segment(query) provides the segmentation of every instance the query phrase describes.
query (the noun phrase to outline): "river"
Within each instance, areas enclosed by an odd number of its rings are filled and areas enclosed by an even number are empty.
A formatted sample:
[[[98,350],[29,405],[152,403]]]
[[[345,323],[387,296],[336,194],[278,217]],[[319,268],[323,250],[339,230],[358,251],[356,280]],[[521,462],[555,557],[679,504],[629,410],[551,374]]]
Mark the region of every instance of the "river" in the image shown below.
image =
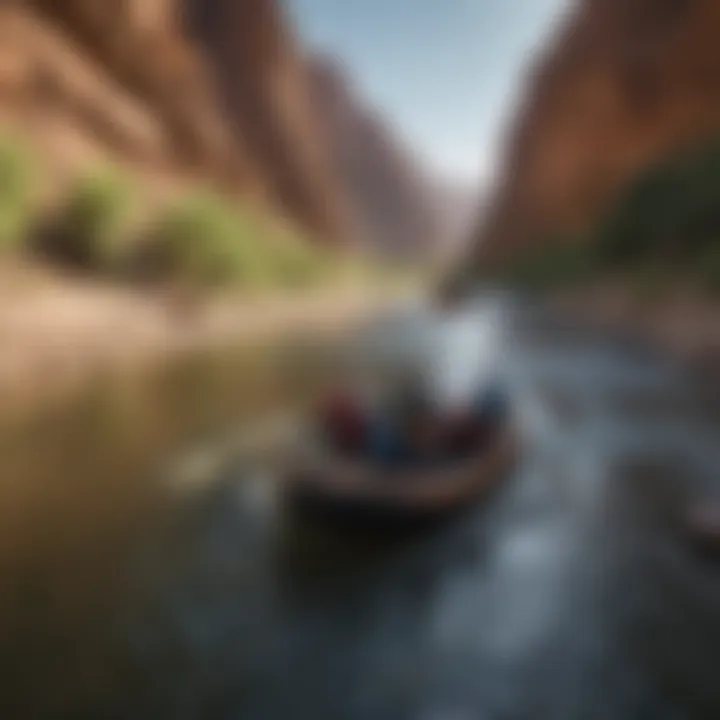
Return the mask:
[[[334,354],[294,339],[280,347],[227,350],[219,356],[192,358],[157,372],[107,380],[66,405],[22,423],[4,422],[0,436],[0,717],[11,718],[314,720],[710,720],[720,717],[720,574],[718,566],[696,555],[668,529],[668,501],[720,498],[720,410],[704,386],[666,361],[604,338],[553,325],[522,311],[514,321],[506,365],[527,447],[520,465],[490,505],[426,536],[381,538],[285,522],[274,501],[273,480],[282,462],[284,431],[332,366]]]

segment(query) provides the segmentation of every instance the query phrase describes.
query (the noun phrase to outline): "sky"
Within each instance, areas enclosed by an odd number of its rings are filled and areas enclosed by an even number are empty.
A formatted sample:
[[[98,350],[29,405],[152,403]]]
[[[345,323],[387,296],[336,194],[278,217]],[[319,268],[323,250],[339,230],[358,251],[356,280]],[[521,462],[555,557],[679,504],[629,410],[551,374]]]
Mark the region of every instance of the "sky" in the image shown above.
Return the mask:
[[[483,183],[489,181],[497,162],[498,143],[520,90],[526,66],[568,6],[571,0],[286,0],[300,31],[311,46],[340,57],[365,95],[391,118],[411,144],[444,176],[464,182]]]

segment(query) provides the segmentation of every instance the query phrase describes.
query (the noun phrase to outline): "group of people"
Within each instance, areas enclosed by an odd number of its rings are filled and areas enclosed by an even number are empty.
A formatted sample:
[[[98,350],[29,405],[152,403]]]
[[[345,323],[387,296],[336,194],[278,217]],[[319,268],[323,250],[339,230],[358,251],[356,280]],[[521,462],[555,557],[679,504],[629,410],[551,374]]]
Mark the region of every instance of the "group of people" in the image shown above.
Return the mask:
[[[462,459],[491,441],[495,433],[501,426],[508,408],[506,393],[487,370],[497,363],[491,356],[498,344],[494,335],[497,324],[465,300],[465,291],[457,284],[449,284],[442,289],[420,315],[419,325],[405,323],[396,335],[408,362],[402,374],[404,378],[384,407],[374,409],[350,393],[338,392],[331,394],[321,412],[321,426],[330,445],[345,455],[361,458],[387,468],[436,465]],[[409,326],[419,328],[418,332],[407,333]]]
[[[479,392],[464,406],[447,413],[434,406],[430,399],[417,389],[402,391],[390,405],[379,412],[374,412],[351,394],[339,391],[328,397],[321,413],[322,430],[330,446],[347,457],[364,460],[386,469],[403,469],[440,466],[467,458],[491,442],[505,419],[507,405],[504,393],[499,385],[490,385]]]
[[[373,408],[351,393],[339,392],[330,395],[320,413],[323,432],[330,445],[347,456],[361,458],[387,468],[435,465],[465,458],[489,443],[504,421],[508,408],[507,394],[489,370],[498,363],[492,354],[500,344],[495,336],[497,325],[493,315],[484,314],[466,300],[464,288],[456,283],[444,286],[419,316],[420,325],[404,322],[395,335],[402,348],[395,347],[408,361],[402,373],[403,379],[382,408]],[[418,332],[409,331],[410,326],[419,328]]]

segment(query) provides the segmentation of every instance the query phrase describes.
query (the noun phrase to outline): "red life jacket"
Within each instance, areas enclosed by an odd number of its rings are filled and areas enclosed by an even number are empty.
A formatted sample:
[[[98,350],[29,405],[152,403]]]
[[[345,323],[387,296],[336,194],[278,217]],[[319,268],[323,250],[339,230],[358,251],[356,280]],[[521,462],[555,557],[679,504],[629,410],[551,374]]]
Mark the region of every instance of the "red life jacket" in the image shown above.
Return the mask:
[[[331,441],[340,449],[347,451],[354,451],[360,449],[367,435],[368,419],[360,402],[345,392],[335,392],[325,402],[321,410],[322,423]]]
[[[462,453],[471,451],[485,440],[488,430],[487,424],[470,408],[459,408],[451,413],[446,421],[446,436],[448,444],[450,450]]]

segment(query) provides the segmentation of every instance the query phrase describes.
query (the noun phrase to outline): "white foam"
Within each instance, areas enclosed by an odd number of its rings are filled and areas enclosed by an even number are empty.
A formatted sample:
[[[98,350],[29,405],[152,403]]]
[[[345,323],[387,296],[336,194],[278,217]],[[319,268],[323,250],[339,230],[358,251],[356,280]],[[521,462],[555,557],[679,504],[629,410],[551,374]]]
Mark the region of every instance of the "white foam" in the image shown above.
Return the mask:
[[[437,314],[432,323],[432,331],[428,333],[426,366],[427,378],[430,390],[438,403],[445,407],[461,403],[471,397],[480,385],[489,380],[497,370],[501,349],[501,338],[499,318],[496,312],[472,309],[448,315]]]

